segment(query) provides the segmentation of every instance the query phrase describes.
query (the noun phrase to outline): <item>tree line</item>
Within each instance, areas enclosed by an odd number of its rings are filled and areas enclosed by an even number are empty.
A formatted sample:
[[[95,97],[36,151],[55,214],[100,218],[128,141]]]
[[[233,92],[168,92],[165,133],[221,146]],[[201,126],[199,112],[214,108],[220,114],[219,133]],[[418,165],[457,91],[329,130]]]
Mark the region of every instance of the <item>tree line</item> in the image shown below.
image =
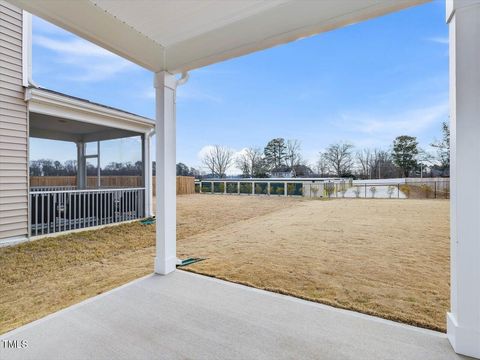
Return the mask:
[[[208,170],[208,174],[180,162],[176,164],[176,174],[184,176],[207,177],[226,177],[227,171],[233,168],[238,169],[242,177],[250,178],[277,177],[351,177],[365,179],[374,179],[416,176],[419,171],[428,176],[448,176],[450,164],[450,130],[447,122],[442,123],[442,139],[431,143],[430,147],[435,150],[435,156],[420,148],[416,137],[405,135],[397,136],[389,149],[356,149],[351,143],[332,143],[323,151],[319,153],[315,164],[309,164],[302,156],[301,142],[294,139],[275,138],[269,141],[264,148],[249,147],[237,154],[229,147],[218,145],[213,146],[203,155],[202,162]],[[49,159],[39,159],[30,162],[30,176],[75,176],[77,172],[77,160],[69,160],[62,162]],[[142,161],[135,162],[112,162],[100,169],[102,176],[140,176],[143,171]],[[93,176],[97,174],[97,169],[92,163],[87,163],[87,175]],[[155,175],[155,161],[153,161],[153,175]]]
[[[389,149],[357,149],[350,143],[339,143],[331,144],[323,151],[319,153],[317,162],[313,165],[306,162],[302,156],[301,149],[301,142],[297,140],[278,138],[271,139],[263,149],[250,147],[243,150],[238,154],[228,147],[220,145],[214,145],[203,155],[202,162],[209,171],[209,177],[225,177],[228,171],[234,167],[240,171],[243,177],[252,177],[256,178],[281,176],[296,177],[314,176],[325,177],[350,177],[366,179],[418,176],[419,172],[423,175],[448,176],[450,164],[450,132],[448,123],[444,122],[442,126],[442,139],[429,144],[437,152],[434,156],[420,147],[416,137],[405,135],[397,136]]]
[[[30,176],[75,176],[77,173],[77,160],[68,160],[64,162],[56,161],[49,159],[30,160],[29,168]],[[101,169],[101,174],[105,176],[138,176],[142,174],[142,164],[141,160],[136,162],[112,162],[102,168]],[[87,176],[93,176],[97,175],[97,167],[92,164],[87,162],[86,166]]]

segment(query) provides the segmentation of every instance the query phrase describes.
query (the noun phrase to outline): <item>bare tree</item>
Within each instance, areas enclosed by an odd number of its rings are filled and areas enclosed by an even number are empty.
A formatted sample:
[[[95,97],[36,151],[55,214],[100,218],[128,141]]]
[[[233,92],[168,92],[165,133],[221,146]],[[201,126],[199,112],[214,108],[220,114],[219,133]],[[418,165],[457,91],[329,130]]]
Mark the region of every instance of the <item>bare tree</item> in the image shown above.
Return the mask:
[[[370,149],[364,149],[362,150],[357,152],[356,155],[356,159],[358,164],[359,170],[359,176],[363,178],[371,178],[371,171],[372,155]]]
[[[247,148],[237,157],[236,161],[236,165],[238,169],[240,169],[245,177],[261,177],[266,172],[264,164],[263,155],[262,151],[257,148]]]
[[[233,151],[226,147],[218,145],[214,145],[202,158],[202,162],[207,166],[211,173],[219,177],[226,177],[226,172],[233,162]]]
[[[301,142],[297,140],[288,140],[286,144],[286,162],[288,167],[293,171],[294,171],[295,167],[299,165],[300,165],[302,159],[301,158]]]
[[[316,165],[317,167],[317,173],[322,177],[324,177],[328,175],[329,173],[329,169],[328,162],[326,158],[325,153],[320,152],[319,155],[319,157]]]
[[[371,154],[370,173],[372,178],[379,178],[377,179],[397,177],[398,170],[393,163],[391,153],[387,151],[380,149],[375,149]]]
[[[448,122],[442,122],[442,140],[438,141],[434,141],[431,146],[437,149],[437,158],[440,165],[443,170],[448,170],[450,166],[450,128]]]
[[[331,169],[335,172],[336,176],[344,176],[350,173],[353,165],[353,160],[351,152],[353,148],[353,145],[345,143],[341,143],[337,144],[332,144],[326,149],[325,156],[327,163]]]

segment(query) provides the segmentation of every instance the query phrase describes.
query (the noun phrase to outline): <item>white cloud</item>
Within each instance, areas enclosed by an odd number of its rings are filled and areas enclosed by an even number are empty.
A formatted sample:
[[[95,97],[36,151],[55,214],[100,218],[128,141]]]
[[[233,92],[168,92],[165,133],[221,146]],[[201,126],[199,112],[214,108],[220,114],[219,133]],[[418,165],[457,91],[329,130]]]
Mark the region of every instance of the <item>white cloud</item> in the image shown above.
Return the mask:
[[[72,69],[71,75],[65,77],[69,80],[84,82],[93,82],[105,80],[125,71],[133,69],[134,65],[126,60],[96,45],[81,39],[70,36],[66,38],[56,38],[55,36],[35,35],[33,38],[33,44],[56,53],[55,60],[61,63],[70,65]]]
[[[201,162],[204,157],[211,151],[213,150],[214,146],[212,145],[204,145],[197,154],[197,157],[200,162]]]
[[[448,119],[449,105],[446,100],[437,104],[429,106],[416,108],[392,115],[385,114],[349,113],[342,114],[343,124],[349,124],[348,133],[350,134],[354,133],[354,144],[359,147],[366,146],[383,146],[390,143],[396,136],[405,135],[419,136],[433,125]]]
[[[441,44],[445,44],[447,45],[449,44],[449,40],[448,37],[430,37],[432,38],[428,38],[425,40]]]
[[[449,103],[442,103],[433,106],[409,110],[405,112],[389,116],[383,116],[379,117],[368,115],[367,116],[357,115],[355,117],[351,115],[343,116],[347,120],[351,121],[354,126],[355,130],[368,134],[403,133],[407,132],[414,133],[418,133],[437,121],[441,117],[448,115]]]

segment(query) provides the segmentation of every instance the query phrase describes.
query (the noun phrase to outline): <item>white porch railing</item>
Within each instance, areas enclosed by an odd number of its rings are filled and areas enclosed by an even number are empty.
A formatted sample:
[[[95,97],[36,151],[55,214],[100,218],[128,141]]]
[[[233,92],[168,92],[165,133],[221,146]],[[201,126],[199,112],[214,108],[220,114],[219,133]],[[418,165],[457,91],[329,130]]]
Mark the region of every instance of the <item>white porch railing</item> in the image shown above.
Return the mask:
[[[114,223],[142,218],[145,216],[144,204],[145,188],[118,188],[114,189],[68,190],[48,190],[30,189],[30,236],[42,235],[83,228]]]

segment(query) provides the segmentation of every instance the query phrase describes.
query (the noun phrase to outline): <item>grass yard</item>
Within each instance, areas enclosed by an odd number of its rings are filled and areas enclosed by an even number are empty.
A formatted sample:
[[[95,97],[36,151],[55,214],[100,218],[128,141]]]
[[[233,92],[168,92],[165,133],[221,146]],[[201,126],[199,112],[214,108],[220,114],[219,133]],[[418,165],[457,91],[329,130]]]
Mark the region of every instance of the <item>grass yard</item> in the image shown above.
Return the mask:
[[[442,200],[362,200],[354,199],[324,201],[293,198],[208,195],[193,195],[177,197],[177,251],[179,257],[194,256],[207,257],[205,261],[189,266],[188,270],[257,287],[438,330],[445,330],[445,314],[449,306],[449,202]],[[58,310],[152,272],[154,252],[154,227],[131,223],[103,229],[70,234],[0,249],[0,334]]]

